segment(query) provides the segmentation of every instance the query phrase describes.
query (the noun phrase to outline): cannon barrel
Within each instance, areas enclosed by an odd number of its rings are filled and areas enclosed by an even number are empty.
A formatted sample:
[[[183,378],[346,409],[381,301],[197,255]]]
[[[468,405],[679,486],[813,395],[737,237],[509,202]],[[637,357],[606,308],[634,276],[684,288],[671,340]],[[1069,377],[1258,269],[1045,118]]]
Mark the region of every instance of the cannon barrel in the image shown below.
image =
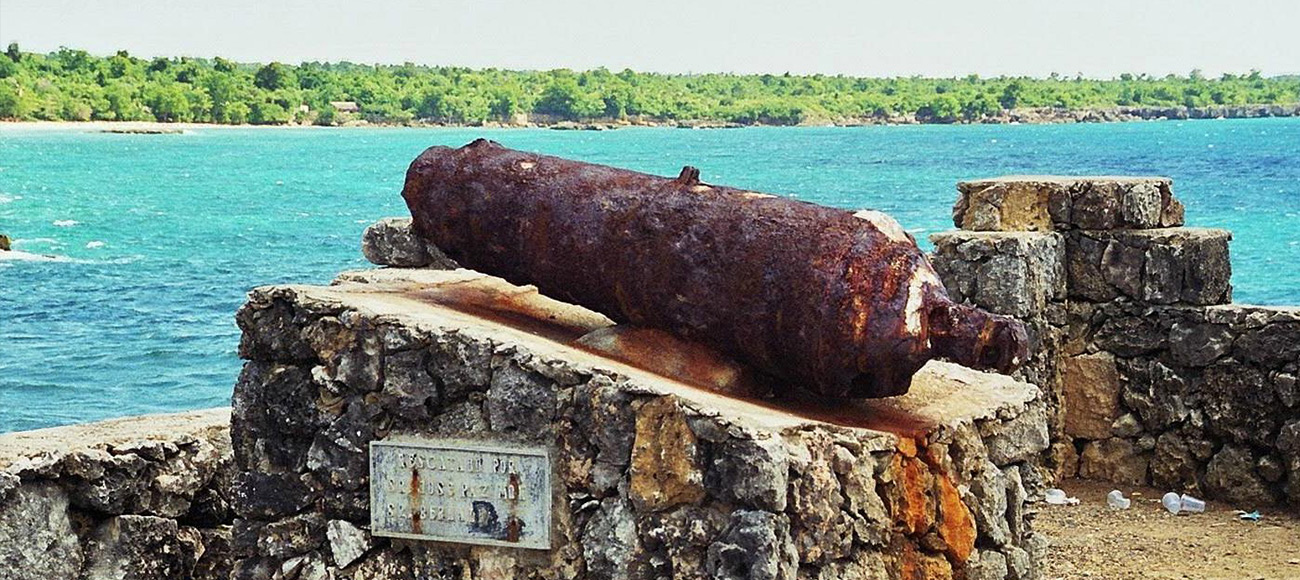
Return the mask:
[[[913,374],[931,358],[942,357],[971,367],[1009,371],[1026,358],[1026,332],[1018,321],[952,302],[914,239],[885,214],[869,211],[851,212],[760,193],[701,183],[696,169],[688,167],[675,179],[512,150],[481,138],[461,148],[433,147],[422,153],[408,169],[403,195],[412,213],[415,231],[462,265],[519,284],[533,284],[544,294],[601,312],[617,322],[662,329],[709,346],[782,381],[789,389],[831,398],[868,398],[905,394]]]

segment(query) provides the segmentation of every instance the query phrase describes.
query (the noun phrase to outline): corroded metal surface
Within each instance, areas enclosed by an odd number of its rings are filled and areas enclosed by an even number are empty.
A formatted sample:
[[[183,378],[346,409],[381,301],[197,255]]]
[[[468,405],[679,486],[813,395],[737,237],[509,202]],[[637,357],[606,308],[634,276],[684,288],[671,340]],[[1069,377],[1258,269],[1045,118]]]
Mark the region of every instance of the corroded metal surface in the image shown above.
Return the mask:
[[[837,398],[883,397],[905,393],[913,374],[930,358],[943,357],[972,367],[1010,370],[1025,359],[1026,334],[1019,322],[951,302],[923,253],[894,220],[878,212],[851,212],[700,182],[697,170],[687,167],[676,180],[512,150],[480,139],[462,148],[432,147],[419,156],[409,168],[403,195],[412,213],[415,230],[462,265],[521,284],[535,284],[544,295],[592,308],[616,321],[665,330],[708,345],[788,384],[791,391]]]
[[[370,496],[371,534],[378,536],[540,549],[550,548],[551,506],[552,485],[549,455],[545,448],[493,446],[456,440],[373,441],[370,446]]]

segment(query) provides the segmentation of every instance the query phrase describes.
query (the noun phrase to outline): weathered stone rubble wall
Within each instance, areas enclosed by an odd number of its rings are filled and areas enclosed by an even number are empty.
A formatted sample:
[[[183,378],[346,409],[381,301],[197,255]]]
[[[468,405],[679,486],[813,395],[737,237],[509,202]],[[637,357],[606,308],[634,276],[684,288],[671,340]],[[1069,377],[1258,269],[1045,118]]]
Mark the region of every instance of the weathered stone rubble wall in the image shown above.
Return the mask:
[[[965,230],[936,234],[933,261],[953,297],[1023,319],[1036,343],[1034,357],[1020,375],[1047,390],[1053,445],[1049,458],[1059,474],[1182,490],[1247,506],[1286,501],[1300,507],[1300,398],[1295,381],[1300,363],[1300,309],[1232,305],[1227,230],[1182,227],[1184,214],[1167,179],[1013,177],[960,184],[954,219]]]
[[[1031,385],[942,363],[932,363],[894,411],[936,422],[913,437],[822,422],[700,391],[561,344],[410,298],[412,292],[480,275],[462,271],[388,269],[347,275],[332,287],[277,286],[256,289],[237,317],[244,334],[239,353],[248,360],[234,392],[233,440],[237,473],[233,485],[235,576],[242,579],[585,578],[1034,578],[1044,543],[1030,530],[1030,499],[1043,488],[1037,459],[1048,446],[1044,405]],[[385,539],[368,533],[368,442],[388,437],[424,435],[549,445],[555,470],[553,549],[548,552]],[[383,264],[394,248],[377,243],[367,254]]]
[[[229,408],[206,411],[139,417],[0,435],[0,580],[226,580],[230,571],[231,513],[225,496],[232,472],[229,436]]]

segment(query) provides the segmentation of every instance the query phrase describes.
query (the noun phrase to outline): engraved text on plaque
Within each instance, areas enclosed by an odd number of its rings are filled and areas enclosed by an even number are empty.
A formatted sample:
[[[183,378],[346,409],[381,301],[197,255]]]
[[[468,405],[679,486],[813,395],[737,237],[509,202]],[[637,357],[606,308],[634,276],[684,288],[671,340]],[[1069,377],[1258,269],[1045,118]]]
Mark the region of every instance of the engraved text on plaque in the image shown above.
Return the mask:
[[[551,470],[547,449],[538,447],[492,445],[462,440],[428,440],[376,441],[370,444],[370,505],[372,534],[378,536],[539,549],[550,548],[551,506]]]

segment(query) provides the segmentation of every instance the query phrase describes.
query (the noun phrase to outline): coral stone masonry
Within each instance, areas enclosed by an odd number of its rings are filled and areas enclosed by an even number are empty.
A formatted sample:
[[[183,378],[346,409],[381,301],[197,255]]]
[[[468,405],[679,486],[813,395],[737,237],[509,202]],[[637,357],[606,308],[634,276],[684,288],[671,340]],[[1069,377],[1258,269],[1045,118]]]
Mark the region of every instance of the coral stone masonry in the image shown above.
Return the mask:
[[[1034,385],[937,361],[921,370],[907,396],[843,405],[782,407],[725,396],[590,350],[575,339],[612,324],[602,316],[474,272],[394,268],[344,274],[333,286],[279,286],[256,289],[239,315],[246,365],[235,391],[232,435],[238,472],[233,484],[235,578],[356,578],[1033,578],[1045,542],[1032,534],[1030,501],[1044,486],[1037,460],[1049,446],[1045,408]],[[510,451],[549,454],[551,478],[539,481],[531,468],[511,485],[527,490],[543,484],[553,507],[551,530],[516,548],[508,544],[526,536],[487,524],[513,522],[512,488],[470,486],[451,499],[424,497],[433,481],[462,481],[480,465],[504,465]],[[385,485],[385,493],[401,493],[388,471],[382,481],[372,481],[371,444],[378,441],[442,443],[461,439],[466,449],[493,449],[479,459],[385,464],[412,466],[410,498],[424,498],[419,510],[407,498],[397,502],[409,512],[371,504],[371,485]],[[429,516],[465,522],[464,535],[497,530],[490,543],[380,537],[371,533],[372,509],[384,509],[385,527],[428,535]],[[501,481],[492,468],[479,481]],[[670,349],[656,353],[658,359],[678,356]]]
[[[232,472],[228,408],[204,411],[137,417],[0,435],[0,580],[226,580],[230,575],[231,514],[226,498]]]
[[[1142,229],[1182,226],[1185,208],[1172,196],[1172,181],[1162,177],[1076,177],[1054,176],[1009,176],[990,179],[958,183],[959,197],[953,211],[955,225],[962,229],[976,231],[1032,231]]]
[[[953,217],[962,231],[935,234],[932,261],[952,296],[1022,319],[1031,329],[1036,353],[1019,375],[1044,388],[1049,407],[1053,446],[1049,459],[1058,473],[1132,484],[1149,484],[1249,506],[1286,502],[1300,507],[1300,400],[1295,382],[1300,370],[1300,312],[1296,308],[1231,305],[1229,231],[1183,226],[1183,209],[1165,178],[1061,177],[1006,177],[961,183]]]

